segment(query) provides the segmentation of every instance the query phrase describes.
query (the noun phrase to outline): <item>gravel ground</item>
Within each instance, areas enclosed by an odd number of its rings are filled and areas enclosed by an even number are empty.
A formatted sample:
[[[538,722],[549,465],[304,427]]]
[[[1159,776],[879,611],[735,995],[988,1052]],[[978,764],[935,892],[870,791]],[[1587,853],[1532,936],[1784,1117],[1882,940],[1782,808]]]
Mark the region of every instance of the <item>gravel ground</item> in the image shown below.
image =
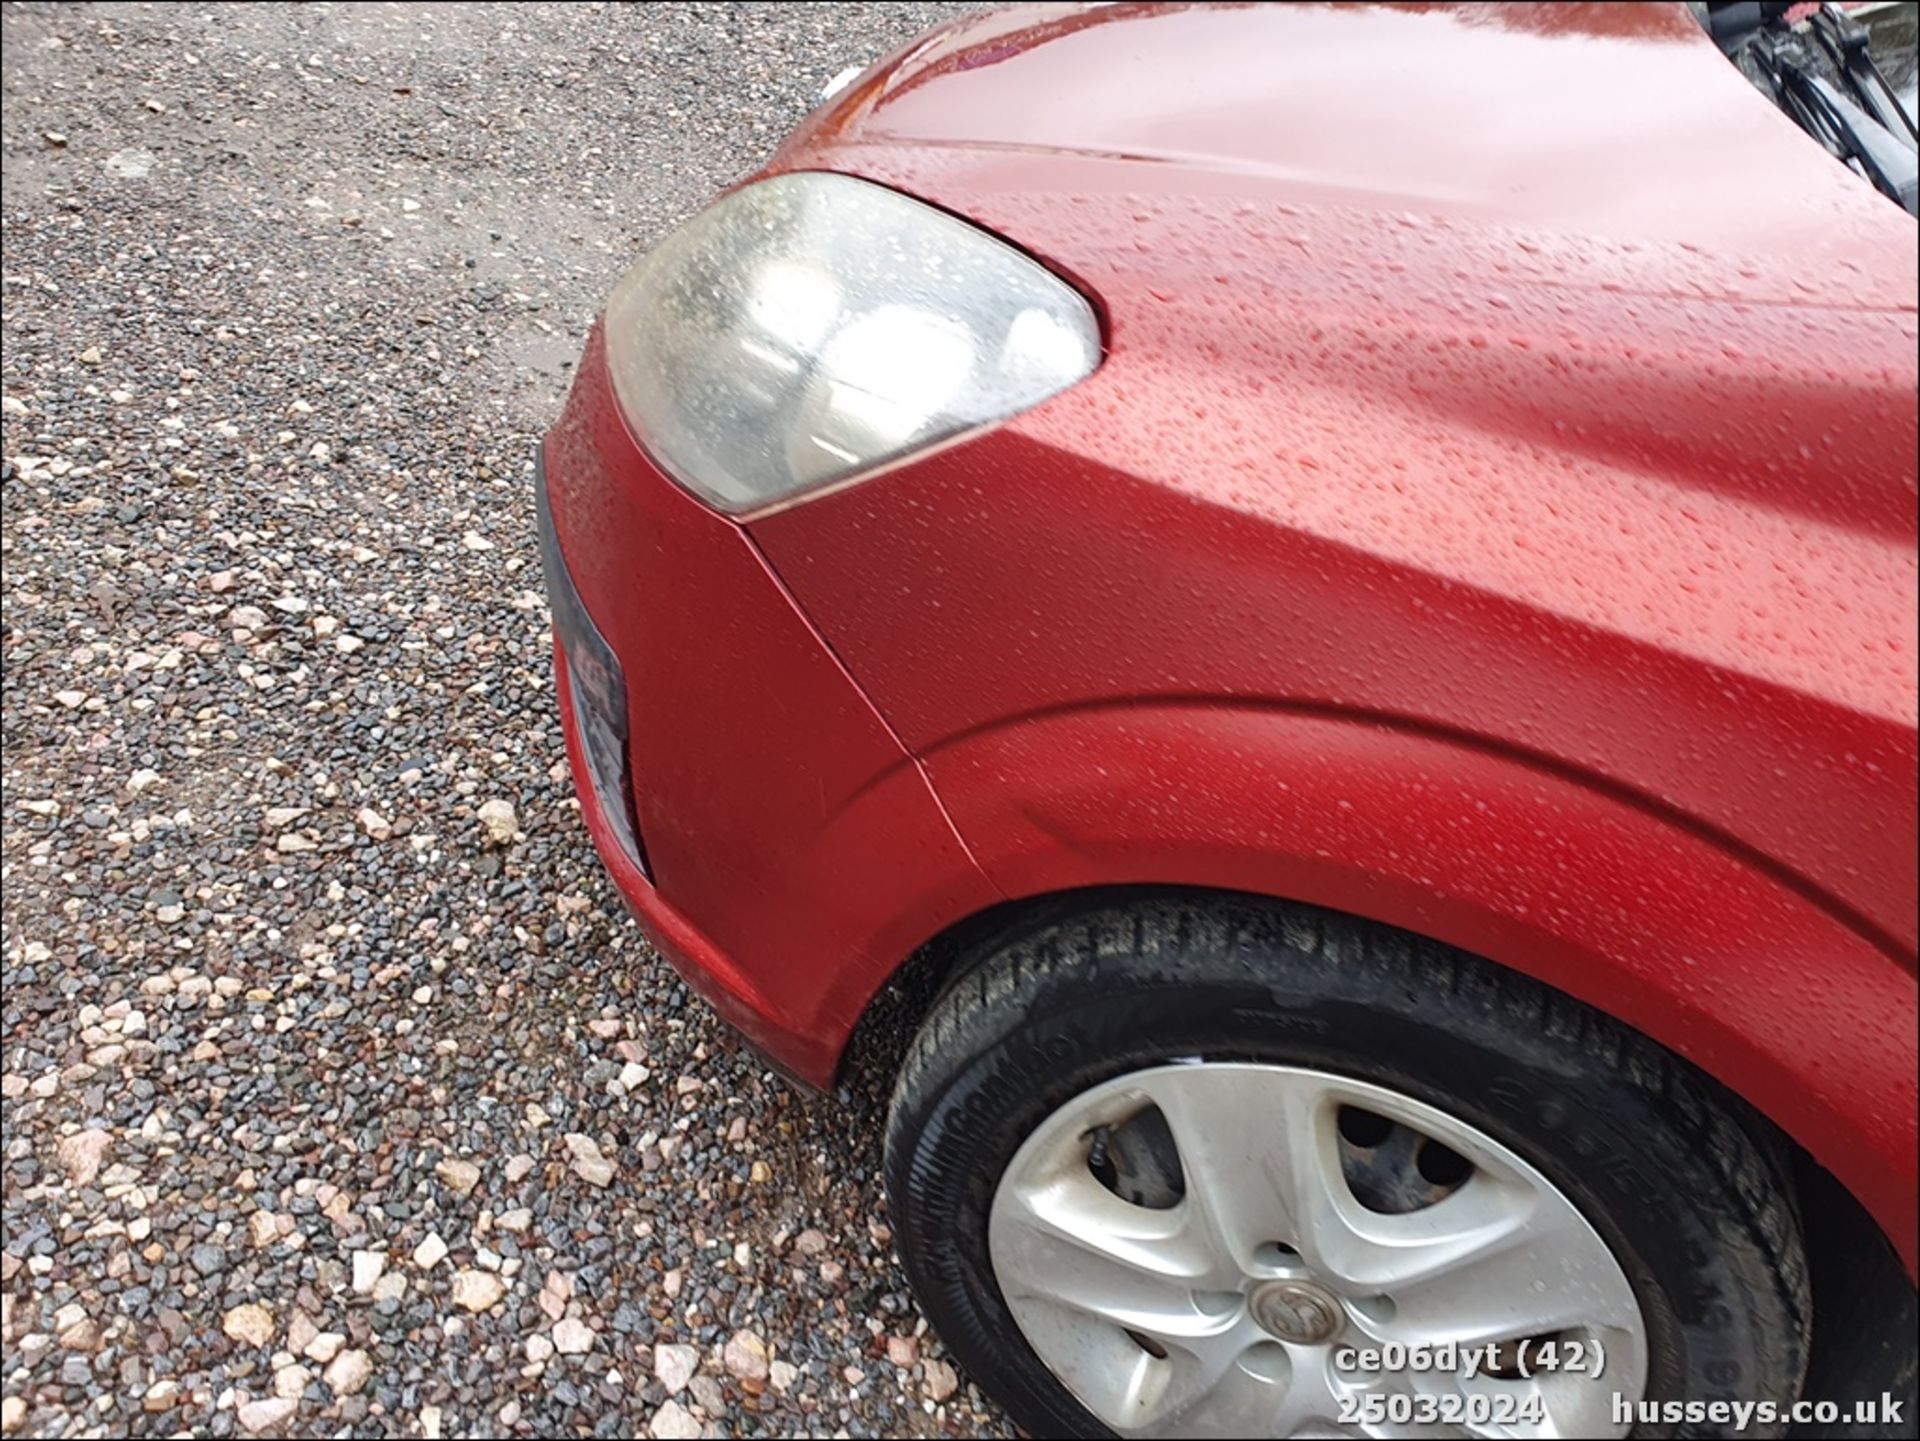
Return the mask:
[[[774,145],[826,79],[961,7],[617,8],[613,6],[9,6],[4,15],[4,1358],[4,1430],[18,1434],[1004,1435],[1006,1427],[924,1331],[893,1256],[876,1168],[878,1101],[808,1099],[762,1070],[648,952],[595,861],[572,798],[553,703],[528,485],[532,444],[553,415],[590,316],[628,259]]]

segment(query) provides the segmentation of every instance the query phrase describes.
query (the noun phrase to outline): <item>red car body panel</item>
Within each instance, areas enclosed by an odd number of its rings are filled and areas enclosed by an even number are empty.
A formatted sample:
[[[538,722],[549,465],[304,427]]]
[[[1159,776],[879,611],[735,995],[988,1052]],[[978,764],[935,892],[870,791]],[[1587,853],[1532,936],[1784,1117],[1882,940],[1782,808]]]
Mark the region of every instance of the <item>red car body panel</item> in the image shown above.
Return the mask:
[[[871,990],[926,938],[922,917],[963,915],[999,899],[973,864],[924,779],[737,525],[711,512],[660,473],[632,438],[616,406],[596,332],[565,412],[545,443],[545,467],[555,526],[580,596],[621,659],[628,687],[635,804],[652,879],[621,854],[589,785],[579,791],[599,848],[663,953],[690,962],[679,967],[695,989],[790,1072],[818,1086],[830,1082],[843,1043]],[[583,775],[570,704],[563,704],[575,774]]]
[[[580,589],[627,669],[640,826],[658,886],[618,863],[615,876],[694,983],[790,1071],[823,1082],[869,996],[921,941],[998,899],[1125,882],[1220,886],[1327,905],[1420,931],[1529,973],[1622,1018],[1745,1095],[1844,1181],[1915,1267],[1915,227],[1757,96],[1678,7],[1114,7],[963,21],[874,68],[797,133],[772,168],[841,170],[895,186],[1004,234],[1080,284],[1103,310],[1109,353],[1093,378],[996,430],[743,526],[716,517],[664,479],[617,414],[596,340],[547,455],[556,526]]]

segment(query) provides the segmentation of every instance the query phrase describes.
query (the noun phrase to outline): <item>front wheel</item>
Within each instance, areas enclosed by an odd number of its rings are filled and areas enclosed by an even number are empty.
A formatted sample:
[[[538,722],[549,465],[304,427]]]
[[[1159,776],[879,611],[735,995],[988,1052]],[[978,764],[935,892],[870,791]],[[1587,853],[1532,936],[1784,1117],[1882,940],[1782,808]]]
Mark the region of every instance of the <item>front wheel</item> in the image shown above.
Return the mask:
[[[1796,1220],[1768,1149],[1708,1081],[1620,1025],[1539,985],[1449,950],[1328,913],[1251,902],[1151,899],[1037,924],[973,958],[927,1019],[902,1072],[888,1124],[887,1175],[901,1253],[927,1315],[964,1366],[1033,1435],[1689,1435],[1686,1415],[1658,1402],[1793,1400],[1805,1365],[1808,1287]]]

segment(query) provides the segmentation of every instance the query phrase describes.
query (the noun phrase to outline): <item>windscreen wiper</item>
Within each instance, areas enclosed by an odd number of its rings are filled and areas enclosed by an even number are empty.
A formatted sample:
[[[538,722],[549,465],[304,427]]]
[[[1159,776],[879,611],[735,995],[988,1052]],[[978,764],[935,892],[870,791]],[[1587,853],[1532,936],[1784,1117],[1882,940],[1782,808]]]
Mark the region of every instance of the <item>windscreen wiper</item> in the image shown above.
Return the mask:
[[[1915,125],[1873,61],[1866,28],[1832,4],[1824,4],[1800,25],[1789,24],[1790,5],[1743,0],[1730,4],[1708,4],[1704,18],[1709,34],[1749,79],[1831,153],[1913,214],[1920,214],[1920,141]]]
[[[1920,131],[1872,58],[1869,31],[1857,18],[1828,3],[1809,17],[1808,31],[1850,83],[1854,99],[1876,118],[1879,124],[1897,136],[1904,136],[1909,151],[1920,147]]]
[[[1851,164],[1910,212],[1920,215],[1920,157],[1911,143],[1902,146],[1899,136],[1843,95],[1831,82],[1789,57],[1782,57],[1781,74],[1792,114],[1837,157]]]

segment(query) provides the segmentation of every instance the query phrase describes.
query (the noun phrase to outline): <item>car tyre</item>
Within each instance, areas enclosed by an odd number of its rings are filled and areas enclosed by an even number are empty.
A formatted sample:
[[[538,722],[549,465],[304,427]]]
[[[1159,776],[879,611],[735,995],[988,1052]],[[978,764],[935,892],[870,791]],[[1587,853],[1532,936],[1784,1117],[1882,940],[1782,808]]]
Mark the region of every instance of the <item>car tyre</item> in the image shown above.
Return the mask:
[[[1308,1068],[1384,1088],[1442,1111],[1510,1148],[1559,1189],[1604,1241],[1631,1286],[1645,1324],[1645,1398],[1793,1401],[1806,1368],[1810,1303],[1800,1230],[1778,1145],[1763,1122],[1702,1074],[1622,1024],[1525,977],[1436,943],[1334,913],[1250,899],[1157,895],[1093,903],[1078,915],[1042,914],[963,955],[908,1051],[893,1097],[886,1137],[886,1175],[897,1244],[920,1304],[953,1356],[1031,1435],[1114,1435],[1036,1356],[997,1280],[989,1234],[996,1189],[1024,1142],[1067,1101],[1116,1079],[1180,1060]],[[1685,1422],[1638,1426],[1637,1435],[1717,1434],[1716,1427]]]

